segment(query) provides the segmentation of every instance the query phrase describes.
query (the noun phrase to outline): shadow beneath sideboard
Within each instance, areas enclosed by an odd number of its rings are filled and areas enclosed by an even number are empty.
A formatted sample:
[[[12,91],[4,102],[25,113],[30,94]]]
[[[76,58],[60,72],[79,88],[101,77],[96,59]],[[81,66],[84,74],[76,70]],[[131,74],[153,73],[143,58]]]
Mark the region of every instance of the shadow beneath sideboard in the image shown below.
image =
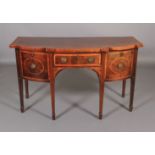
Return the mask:
[[[121,103],[116,99],[107,94],[104,95],[115,104],[122,108],[126,110],[128,110],[128,106],[127,108],[123,103]],[[129,102],[128,101],[128,103],[129,103]]]
[[[43,90],[47,87],[47,83],[45,83],[43,84],[36,89],[31,93],[29,89],[29,98],[33,96],[42,90]],[[29,83],[30,85],[30,82]]]
[[[86,96],[82,98],[77,102],[73,102],[66,97],[65,96],[61,96],[65,102],[64,103],[68,105],[69,105],[69,107],[57,115],[57,119],[58,119],[69,112],[75,109],[76,108],[86,113],[95,118],[99,118],[97,117],[99,116],[90,111],[86,109],[81,105],[84,104],[85,100],[87,100],[88,99],[87,94]]]
[[[84,69],[75,70],[75,72],[73,68],[73,71],[69,71],[69,70],[61,74],[61,76],[58,76],[56,87],[56,93],[59,92],[66,91],[70,93],[78,93],[79,91],[84,92],[88,92],[88,94],[92,92],[94,92],[98,93],[98,83],[99,85],[98,79],[95,74],[94,72],[87,71]],[[18,85],[16,75],[16,70],[15,66],[3,66],[5,67],[1,67],[1,73],[0,77],[1,81],[0,96],[0,104],[18,112],[20,112],[20,108],[18,92]],[[154,88],[152,88],[154,83],[153,84],[154,72],[154,66],[152,69],[148,68],[144,69],[142,68],[138,77],[143,83],[144,84],[138,83],[137,83],[140,94],[136,94],[137,98],[135,104],[134,102],[134,107],[133,111],[136,111],[147,105],[151,103],[154,103],[154,96],[153,92]],[[30,89],[30,97],[32,97],[44,89],[47,89],[47,91],[38,95],[38,97],[31,105],[26,108],[26,110],[30,110],[49,119],[51,119],[50,113],[48,116],[46,113],[37,110],[33,108],[35,105],[40,104],[45,95],[50,94],[49,87],[48,83],[44,83],[39,86],[40,87],[37,86],[34,90]],[[65,104],[69,105],[70,106],[60,113],[56,114],[57,118],[62,118],[60,117],[68,113],[72,110],[76,108],[77,108],[82,111],[95,118],[98,118],[98,111],[94,112],[94,113],[90,110],[87,109],[82,106],[84,100],[85,100],[89,97],[85,96],[87,97],[82,97],[80,101],[76,102],[73,102],[66,97],[66,99],[62,98],[65,100]],[[116,108],[114,108],[108,112],[103,112],[103,119],[105,119],[122,109],[128,110],[129,99],[126,104],[120,103],[120,100],[116,98],[111,95],[111,96],[108,95],[105,89],[105,96],[108,98],[107,102],[105,99],[103,104],[107,104],[108,100],[112,101],[112,103],[118,105]],[[106,88],[112,92],[119,96],[121,96],[121,89],[115,89],[118,87],[112,87],[105,83],[105,88]],[[150,76],[142,76],[144,73],[148,75]],[[9,98],[12,94],[14,98]],[[26,105],[26,99],[24,97],[25,103],[25,107]],[[152,94],[150,95],[145,95],[147,90],[147,94]],[[96,103],[96,106],[98,106],[98,103]],[[145,82],[147,79],[147,83]]]
[[[97,76],[96,73],[89,69],[83,69],[79,68],[77,69],[65,69],[61,72],[58,75],[56,79],[56,87],[57,91],[74,92],[74,93],[83,92],[93,92],[98,91],[99,81]]]
[[[117,92],[116,90],[112,88],[108,85],[105,83],[105,88],[109,89],[110,91],[121,97],[122,97],[122,96],[121,92]]]

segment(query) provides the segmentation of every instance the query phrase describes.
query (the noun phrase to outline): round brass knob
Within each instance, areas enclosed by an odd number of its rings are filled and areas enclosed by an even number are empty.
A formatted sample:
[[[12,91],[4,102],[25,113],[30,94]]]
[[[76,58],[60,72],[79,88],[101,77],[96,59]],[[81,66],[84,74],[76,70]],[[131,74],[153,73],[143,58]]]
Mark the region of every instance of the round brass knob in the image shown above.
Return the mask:
[[[61,63],[67,63],[67,57],[61,57]]]
[[[122,63],[120,63],[117,65],[118,69],[123,69],[124,68],[124,64]]]
[[[94,57],[90,57],[87,59],[88,63],[94,63],[95,62],[95,58]]]
[[[31,69],[35,69],[36,68],[36,64],[34,63],[33,62],[30,66]]]

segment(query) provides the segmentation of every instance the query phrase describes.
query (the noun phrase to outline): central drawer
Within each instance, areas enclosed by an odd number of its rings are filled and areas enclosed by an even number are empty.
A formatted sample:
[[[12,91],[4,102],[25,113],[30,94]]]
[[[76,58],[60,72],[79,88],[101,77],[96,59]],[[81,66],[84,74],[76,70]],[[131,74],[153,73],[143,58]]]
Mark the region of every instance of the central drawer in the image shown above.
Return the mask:
[[[79,66],[83,67],[88,66],[100,66],[101,62],[101,55],[99,54],[55,54],[54,57],[54,65],[57,66]]]

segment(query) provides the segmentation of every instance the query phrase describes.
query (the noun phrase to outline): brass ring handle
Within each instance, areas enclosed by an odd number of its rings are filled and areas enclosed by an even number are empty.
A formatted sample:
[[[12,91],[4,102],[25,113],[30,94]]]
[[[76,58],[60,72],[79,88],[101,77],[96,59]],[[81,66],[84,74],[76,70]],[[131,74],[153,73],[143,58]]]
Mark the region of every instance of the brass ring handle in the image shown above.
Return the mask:
[[[117,66],[118,69],[123,69],[124,68],[124,64],[123,63],[119,63]]]
[[[67,63],[67,57],[61,57],[61,63]]]
[[[93,57],[88,57],[87,61],[89,62],[87,63],[94,63],[95,62],[95,58]]]
[[[37,65],[34,63],[33,62],[30,66],[31,69],[35,69]]]

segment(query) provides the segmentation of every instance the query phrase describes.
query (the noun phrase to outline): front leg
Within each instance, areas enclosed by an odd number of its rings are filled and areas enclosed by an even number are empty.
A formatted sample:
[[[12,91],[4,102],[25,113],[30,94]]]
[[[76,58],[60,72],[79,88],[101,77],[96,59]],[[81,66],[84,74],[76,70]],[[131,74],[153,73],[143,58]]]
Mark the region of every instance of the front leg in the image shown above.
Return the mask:
[[[23,79],[22,78],[18,78],[19,94],[20,102],[20,109],[23,114],[24,111],[24,101],[23,88]]]
[[[135,49],[134,62],[133,74],[130,80],[131,80],[130,83],[130,98],[129,111],[132,112],[133,108],[134,93],[135,89],[135,85],[136,75],[136,71],[137,61],[138,49]]]
[[[17,74],[18,78],[18,83],[19,91],[20,105],[20,109],[23,114],[24,111],[24,102],[23,87],[23,81],[21,73],[21,66],[19,54],[19,49],[15,49],[16,61]]]
[[[130,88],[130,98],[129,111],[132,112],[133,108],[134,92],[135,90],[135,77],[131,77]]]
[[[51,78],[50,83],[51,97],[51,101],[52,115],[52,119],[55,120],[55,79],[53,78]]]
[[[29,98],[29,85],[28,87],[29,83],[28,85],[28,80],[25,79],[25,97],[28,98]]]
[[[124,79],[122,83],[122,97],[125,97],[125,93],[126,85],[126,79]]]
[[[104,79],[102,73],[101,74],[99,77],[99,119],[102,119],[103,105],[104,89]]]

